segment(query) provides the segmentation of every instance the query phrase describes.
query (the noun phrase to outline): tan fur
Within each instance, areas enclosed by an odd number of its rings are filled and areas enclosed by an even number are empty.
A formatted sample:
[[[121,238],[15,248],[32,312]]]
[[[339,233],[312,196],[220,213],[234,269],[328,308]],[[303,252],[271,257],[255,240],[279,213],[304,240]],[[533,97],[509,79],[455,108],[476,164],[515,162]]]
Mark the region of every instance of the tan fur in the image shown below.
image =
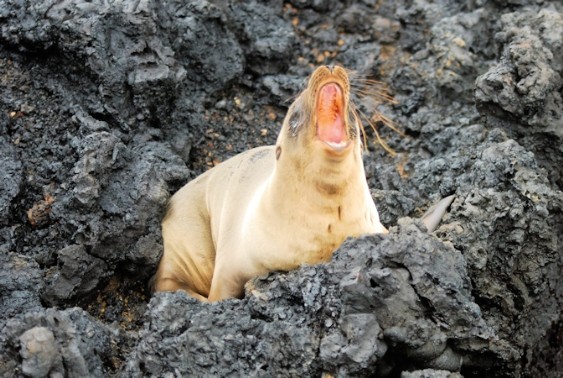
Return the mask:
[[[385,233],[367,185],[361,154],[358,122],[348,105],[350,88],[346,71],[340,67],[330,68],[323,65],[313,73],[305,90],[290,107],[275,146],[256,148],[238,155],[211,169],[186,185],[171,198],[168,212],[162,224],[164,251],[154,282],[155,291],[170,291],[182,289],[201,300],[214,301],[242,295],[245,282],[254,277],[275,270],[289,271],[305,264],[312,264],[330,260],[333,252],[347,237],[370,233]],[[330,146],[317,137],[315,106],[319,89],[331,81],[342,88],[345,100],[345,120],[349,145],[341,151]]]

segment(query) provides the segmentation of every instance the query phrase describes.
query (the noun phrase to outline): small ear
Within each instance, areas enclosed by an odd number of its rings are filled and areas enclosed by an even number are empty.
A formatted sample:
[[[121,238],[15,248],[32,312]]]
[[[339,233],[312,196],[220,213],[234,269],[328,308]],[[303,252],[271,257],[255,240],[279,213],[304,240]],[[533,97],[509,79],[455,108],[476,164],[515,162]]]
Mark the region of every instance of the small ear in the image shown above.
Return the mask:
[[[277,145],[279,146],[276,146],[276,160],[279,160],[280,156],[281,156],[282,150],[281,146]]]

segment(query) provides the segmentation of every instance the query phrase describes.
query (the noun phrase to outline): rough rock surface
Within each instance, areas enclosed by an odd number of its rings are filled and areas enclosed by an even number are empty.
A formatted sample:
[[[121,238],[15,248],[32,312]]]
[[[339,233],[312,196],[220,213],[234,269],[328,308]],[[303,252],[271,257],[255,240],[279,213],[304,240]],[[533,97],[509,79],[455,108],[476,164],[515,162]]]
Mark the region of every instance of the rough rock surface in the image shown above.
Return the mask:
[[[563,22],[560,1],[371,1],[279,0],[239,2],[214,0],[132,1],[54,1],[0,0],[0,376],[319,376],[325,372],[338,376],[457,377],[461,376],[558,377],[563,373]],[[353,85],[358,105],[396,155],[384,151],[367,123],[366,175],[384,225],[390,226],[390,235],[346,240],[329,263],[261,277],[248,284],[246,298],[204,305],[179,292],[149,296],[145,288],[162,252],[159,224],[169,196],[186,182],[217,163],[251,147],[273,143],[290,100],[316,65],[338,63],[354,71]],[[417,219],[436,200],[452,193],[457,196],[438,230],[429,235]],[[392,119],[402,132],[401,136],[382,124],[379,112]],[[396,102],[385,102],[377,94],[385,88]]]

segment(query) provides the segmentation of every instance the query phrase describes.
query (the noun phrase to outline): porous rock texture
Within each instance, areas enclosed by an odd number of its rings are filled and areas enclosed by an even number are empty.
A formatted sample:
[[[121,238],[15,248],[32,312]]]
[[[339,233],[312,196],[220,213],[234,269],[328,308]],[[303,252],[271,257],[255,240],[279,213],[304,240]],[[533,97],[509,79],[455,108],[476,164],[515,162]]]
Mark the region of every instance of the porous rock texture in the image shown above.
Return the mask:
[[[557,0],[471,1],[272,0],[259,2],[188,0],[158,1],[0,0],[0,376],[317,376],[504,377],[561,376],[563,369],[563,99],[563,7]],[[197,174],[247,148],[273,143],[291,100],[317,65],[338,63],[354,71],[353,86],[358,108],[375,124],[383,140],[398,154],[386,153],[367,126],[366,175],[388,235],[346,240],[329,263],[259,277],[248,284],[245,298],[204,305],[182,293],[161,293],[151,297],[145,288],[162,252],[159,224],[169,196]],[[439,228],[430,235],[418,219],[433,202],[452,193],[456,197]],[[393,120],[401,135],[382,124],[379,113]],[[396,101],[388,103],[376,94],[385,89]]]

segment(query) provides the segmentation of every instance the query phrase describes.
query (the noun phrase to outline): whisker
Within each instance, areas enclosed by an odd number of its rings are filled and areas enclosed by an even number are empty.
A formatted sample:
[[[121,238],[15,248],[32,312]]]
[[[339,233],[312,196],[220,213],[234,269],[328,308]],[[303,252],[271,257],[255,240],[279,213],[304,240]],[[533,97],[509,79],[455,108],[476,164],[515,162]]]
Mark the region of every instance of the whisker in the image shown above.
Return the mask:
[[[301,93],[302,92],[297,92],[299,93],[290,96],[284,100],[283,101],[284,104],[290,103],[290,104],[294,102],[299,96]]]
[[[360,116],[359,116],[357,107],[352,103],[351,104],[351,110],[353,113],[356,119],[359,124],[360,130],[362,136],[363,144],[363,149],[367,150],[368,148],[367,137],[363,123]]]
[[[387,84],[383,82],[370,79],[361,79],[357,80],[351,80],[350,85],[354,92],[361,96],[368,97],[372,97],[383,102],[387,102],[393,104],[398,104],[398,102],[393,96],[388,93],[388,88]]]
[[[386,82],[377,80],[365,78],[354,78],[353,82],[356,83],[361,84],[378,85],[382,85],[386,86]]]
[[[388,87],[386,83],[368,78],[355,78],[355,80],[351,80],[351,88],[353,88],[353,92],[360,98],[366,97],[370,97],[377,101],[377,100],[395,105],[400,102],[388,93]],[[405,135],[395,124],[391,119],[378,112],[375,112],[370,122],[381,122],[401,136],[404,137]],[[367,117],[364,113],[363,117]]]
[[[357,109],[357,110],[360,115],[370,126],[374,132],[377,140],[378,142],[384,149],[386,151],[394,158],[397,154],[391,147],[387,145],[387,144],[380,136],[375,125],[372,123],[371,119],[366,116],[361,110]]]
[[[373,116],[373,118],[377,118],[373,121],[376,122],[381,122],[386,126],[388,127],[402,137],[406,137],[406,134],[396,126],[395,122],[388,117],[382,114],[383,113],[376,112]]]
[[[354,92],[362,96],[363,97],[373,97],[380,100],[393,104],[398,104],[398,101],[392,96],[388,94],[387,94],[385,90],[367,89],[356,89],[355,87]]]
[[[356,70],[349,69],[345,68],[345,70],[347,74],[350,81],[351,82],[355,80],[360,78],[360,75],[358,71]]]
[[[356,87],[361,86],[365,87],[370,86],[383,87],[387,87],[387,85],[385,82],[372,80],[374,81],[358,80],[351,80],[350,82],[352,86]]]

